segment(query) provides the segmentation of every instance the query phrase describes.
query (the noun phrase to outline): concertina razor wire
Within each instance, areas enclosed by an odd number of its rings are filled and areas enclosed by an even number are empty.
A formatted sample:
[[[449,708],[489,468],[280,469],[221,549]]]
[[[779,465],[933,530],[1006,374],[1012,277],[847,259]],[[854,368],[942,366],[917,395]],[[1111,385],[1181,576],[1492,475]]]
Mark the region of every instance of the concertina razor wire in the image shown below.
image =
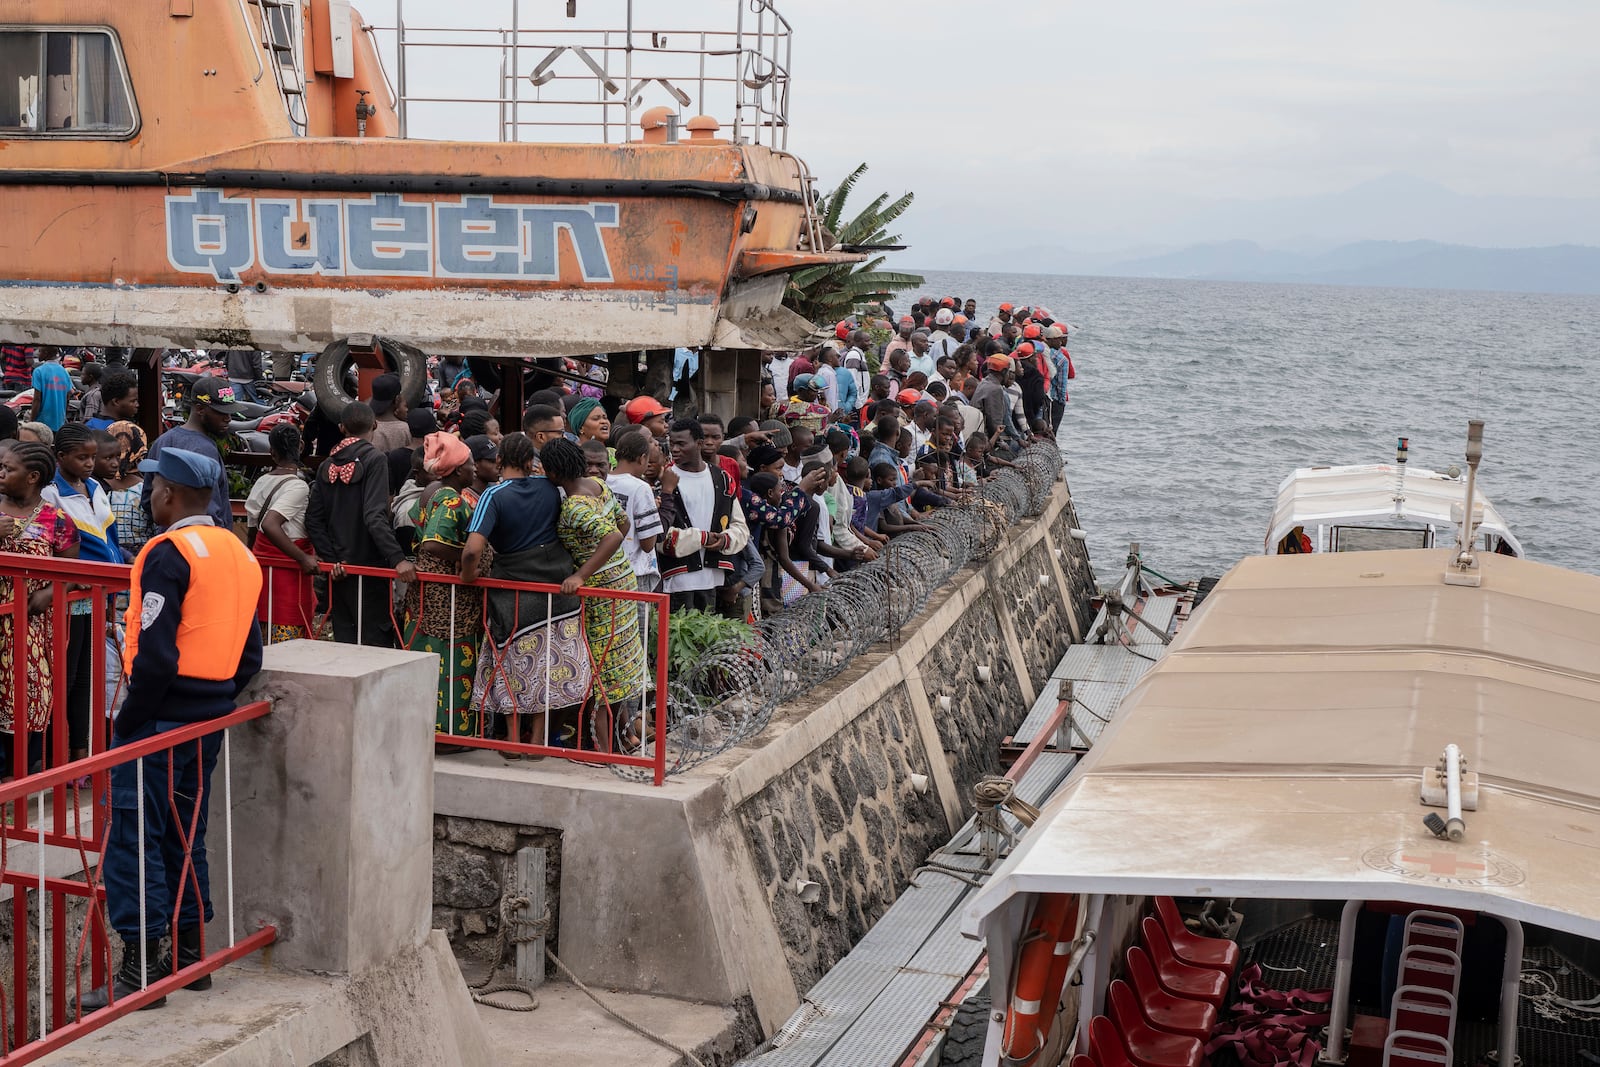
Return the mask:
[[[1017,522],[1042,514],[1065,462],[1057,445],[1043,442],[1030,445],[982,486],[975,502],[940,507],[918,519],[931,530],[896,536],[873,561],[844,572],[817,592],[803,595],[774,616],[761,619],[744,640],[728,640],[707,650],[690,670],[668,680],[667,774],[681,773],[752,738],[767,726],[776,708],[840,674],[869,649],[907,625],[961,567],[990,558]],[[648,782],[651,772],[639,768],[611,766],[619,777]],[[646,755],[655,744],[647,730]]]

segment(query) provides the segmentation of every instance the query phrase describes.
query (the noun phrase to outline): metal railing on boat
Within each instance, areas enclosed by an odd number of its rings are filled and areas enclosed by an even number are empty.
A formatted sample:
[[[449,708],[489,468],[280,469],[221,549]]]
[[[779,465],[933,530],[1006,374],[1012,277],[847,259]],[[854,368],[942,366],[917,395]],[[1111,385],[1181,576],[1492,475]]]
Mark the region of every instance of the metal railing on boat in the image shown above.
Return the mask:
[[[520,0],[497,10],[509,22],[496,27],[407,24],[405,0],[397,0],[395,25],[370,27],[394,62],[401,137],[412,135],[412,122],[435,114],[459,131],[463,105],[477,105],[475,117],[466,119],[473,137],[494,128],[494,141],[525,141],[529,131],[546,131],[538,140],[598,138],[602,143],[625,143],[636,137],[635,115],[661,103],[685,117],[708,114],[720,123],[722,138],[787,150],[792,59],[792,29],[770,0],[734,0],[734,29],[715,30],[635,25],[632,0],[627,0],[625,26],[601,29],[537,28],[523,26]],[[457,90],[463,76],[479,79],[472,91]],[[498,54],[498,64],[479,61],[486,54]]]

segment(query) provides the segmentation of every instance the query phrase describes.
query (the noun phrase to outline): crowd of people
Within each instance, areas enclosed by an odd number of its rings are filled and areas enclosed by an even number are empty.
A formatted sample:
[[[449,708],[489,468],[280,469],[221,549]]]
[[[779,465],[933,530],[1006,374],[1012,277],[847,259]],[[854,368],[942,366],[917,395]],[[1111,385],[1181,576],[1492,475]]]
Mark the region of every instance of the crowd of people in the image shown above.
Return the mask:
[[[664,591],[674,612],[705,611],[750,620],[772,612],[877,556],[893,537],[921,529],[927,511],[974,498],[981,485],[1031,441],[1056,439],[1073,373],[1066,326],[1045,309],[1003,305],[982,324],[973,300],[922,298],[897,320],[843,321],[810,350],[763,355],[757,409],[727,420],[707,411],[679,418],[656,396],[617,397],[586,375],[533,393],[522,412],[506,412],[466,363],[440,360],[440,402],[410,409],[396,374],[374,379],[369,400],[347,404],[308,471],[309,433],[286,421],[270,432],[271,467],[257,478],[245,504],[247,544],[265,573],[257,615],[267,642],[310,636],[435,652],[440,657],[437,727],[441,735],[481,736],[519,722],[523,742],[638,746],[651,614],[640,601],[605,594]],[[148,442],[137,424],[138,391],[130,371],[82,367],[84,421],[68,421],[45,359],[29,376],[40,398],[32,432],[0,406],[0,551],[131,563],[156,530],[148,501],[151,469],[172,449],[217,460],[207,513],[216,526],[232,525],[228,484],[217,445],[240,398],[239,383],[208,375],[193,383],[187,420]],[[88,744],[91,659],[101,647],[83,599],[72,603],[67,659],[53,664],[48,654],[50,593],[34,588],[25,642],[13,642],[10,617],[0,618],[0,666],[25,665],[29,707],[13,708],[13,686],[0,686],[0,732],[20,714],[35,733],[48,721],[54,670],[66,672],[72,753]],[[582,729],[598,705],[605,708],[606,737]],[[11,598],[10,579],[0,576],[0,603]]]

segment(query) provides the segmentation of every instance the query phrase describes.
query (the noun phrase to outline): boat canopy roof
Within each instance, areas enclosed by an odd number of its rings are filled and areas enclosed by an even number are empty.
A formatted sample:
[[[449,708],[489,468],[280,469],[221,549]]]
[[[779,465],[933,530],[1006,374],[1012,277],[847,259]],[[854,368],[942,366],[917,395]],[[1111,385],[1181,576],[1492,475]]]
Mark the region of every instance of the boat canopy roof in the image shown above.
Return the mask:
[[[1391,900],[1484,911],[1600,939],[1600,658],[1600,578],[1497,554],[1480,555],[1481,588],[1444,585],[1442,577],[1453,550],[1252,557],[1231,570],[1136,689],[1029,834],[968,906],[963,925],[969,934],[1015,934],[1022,894],[1040,893],[1143,894],[1242,898]],[[1460,746],[1468,771],[1479,774],[1477,810],[1465,812],[1466,834],[1458,843],[1437,838],[1423,825],[1420,780],[1451,742]]]
[[[1267,553],[1296,526],[1314,527],[1322,524],[1379,525],[1394,519],[1397,464],[1371,464],[1298,468],[1281,482],[1266,545]],[[1456,530],[1458,520],[1451,510],[1465,507],[1465,480],[1408,464],[1403,485],[1403,520]],[[1519,557],[1524,553],[1498,511],[1483,494],[1481,480],[1475,490],[1475,510],[1481,509],[1480,530],[1509,542]]]

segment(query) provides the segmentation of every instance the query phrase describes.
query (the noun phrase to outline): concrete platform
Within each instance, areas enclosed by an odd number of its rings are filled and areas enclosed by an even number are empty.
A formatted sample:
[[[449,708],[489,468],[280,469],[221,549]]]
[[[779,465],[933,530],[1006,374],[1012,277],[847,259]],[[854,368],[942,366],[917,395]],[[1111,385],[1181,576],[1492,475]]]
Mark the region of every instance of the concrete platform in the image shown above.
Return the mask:
[[[487,1035],[493,1063],[507,1067],[559,1064],[575,1067],[609,1067],[615,1063],[635,1067],[672,1067],[683,1062],[681,1057],[625,1028],[574,986],[561,982],[548,982],[539,990],[540,1007],[532,1012],[510,1012],[478,1005],[478,1016]],[[735,1010],[656,996],[598,991],[607,1004],[637,1024],[693,1053],[708,1065],[731,1063],[740,1046],[740,1019]],[[752,1043],[746,1034],[743,1048]]]
[[[466,1026],[473,1008],[446,940],[436,933],[420,948],[355,978],[276,969],[263,957],[251,957],[217,971],[211,991],[172,993],[163,1008],[131,1013],[35,1062],[53,1067],[307,1067],[343,1052],[349,1065],[405,1063],[484,1065],[501,1061],[490,1058],[477,1025]]]

